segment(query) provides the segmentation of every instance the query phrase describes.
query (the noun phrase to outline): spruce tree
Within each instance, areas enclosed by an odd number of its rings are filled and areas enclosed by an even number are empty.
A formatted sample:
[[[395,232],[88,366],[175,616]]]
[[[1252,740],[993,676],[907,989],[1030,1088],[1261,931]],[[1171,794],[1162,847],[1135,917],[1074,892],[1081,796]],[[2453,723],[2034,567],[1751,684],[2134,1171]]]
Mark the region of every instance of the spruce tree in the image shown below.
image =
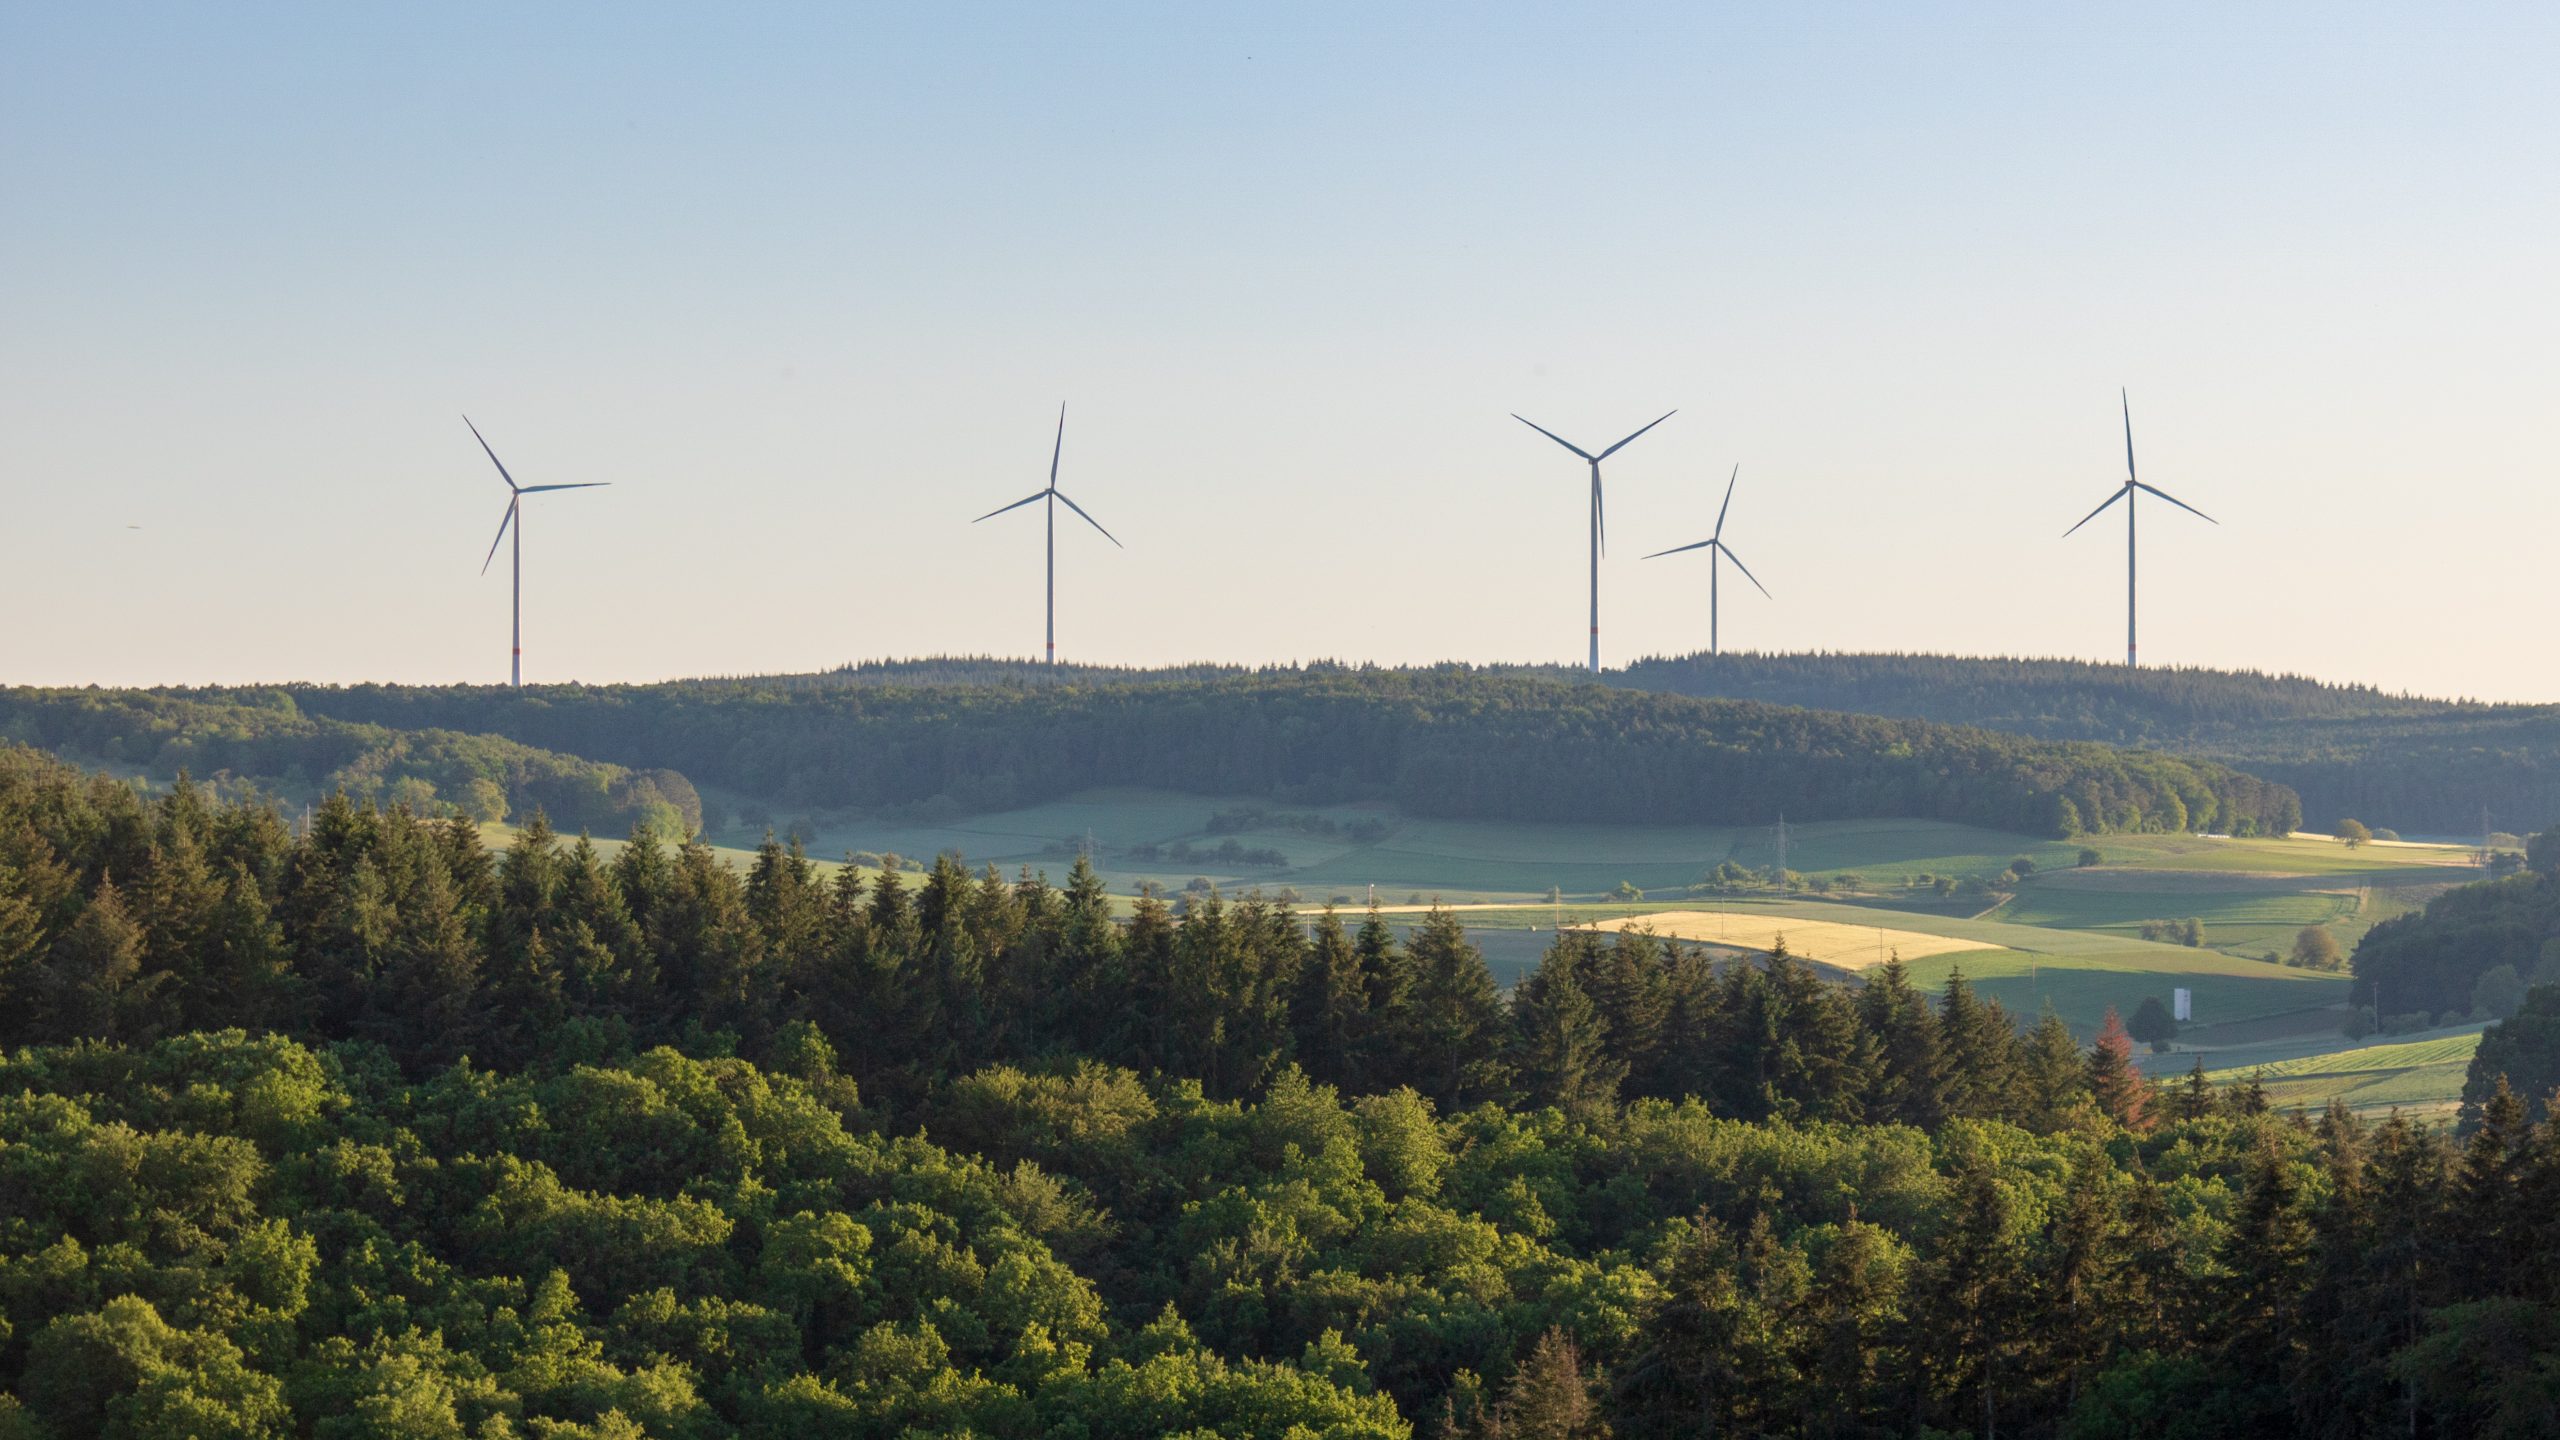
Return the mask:
[[[1825,1440],[1886,1434],[1891,1428],[1881,1403],[1887,1382],[1900,1368],[1894,1336],[1903,1314],[1904,1258],[1886,1231],[1859,1220],[1854,1209],[1824,1251],[1806,1299],[1805,1320],[1810,1352],[1800,1369],[1806,1383],[1805,1434]]]
[[[110,874],[102,876],[84,909],[54,944],[46,987],[46,1031],[64,1040],[89,1039],[112,1041],[123,1039],[143,969],[146,932],[134,918]]]
[[[1593,1118],[1612,1110],[1629,1067],[1614,1048],[1605,1022],[1585,987],[1599,954],[1588,936],[1564,936],[1548,949],[1537,970],[1514,991],[1513,1002],[1517,1077],[1528,1099],[1535,1104],[1553,1105],[1576,1117]]]
[[[1402,1026],[1403,1050],[1415,1087],[1445,1109],[1456,1109],[1496,1095],[1503,1081],[1500,1051],[1505,1019],[1499,990],[1479,950],[1466,939],[1462,926],[1445,907],[1434,906],[1409,944],[1414,980]]]
[[[2141,1132],[2151,1127],[2150,1086],[2132,1062],[2132,1041],[2113,1006],[2107,1008],[2100,1032],[2087,1057],[2088,1091],[2099,1112],[2126,1130]]]
[[[2017,1043],[2014,1027],[2000,1006],[1980,1000],[1957,968],[1951,970],[1938,1011],[1937,1024],[1943,1080],[1944,1114],[1951,1118],[2001,1118],[2013,1113],[2017,1086]]]
[[[2464,1299],[2520,1296],[2530,1284],[2531,1235],[2539,1217],[2524,1213],[2530,1134],[2523,1103],[2500,1074],[2487,1098],[2472,1108],[2471,1125],[2453,1180],[2450,1220],[2462,1238],[2456,1280]]]
[[[2205,1071],[2201,1055],[2195,1058],[2187,1075],[2165,1094],[2163,1107],[2170,1120],[2183,1123],[2201,1119],[2213,1113],[2216,1107],[2216,1099],[2213,1086]]]
[[[1291,1017],[1297,1061],[1322,1082],[1348,1086],[1356,1081],[1355,1050],[1364,1040],[1370,1025],[1368,985],[1359,954],[1334,907],[1327,906],[1318,918],[1291,1000]]]
[[[2081,1053],[2067,1026],[2048,1005],[2022,1048],[2020,1058],[2020,1084],[2025,1104],[2024,1120],[2034,1129],[2050,1133],[2071,1127],[2089,1112],[2090,1104],[2090,1079]]]
[[[2288,1390],[2301,1376],[2306,1342],[2302,1298],[2311,1252],[2311,1228],[2300,1206],[2299,1187],[2287,1159],[2270,1142],[2257,1151],[2221,1250],[2224,1272],[2213,1326],[2218,1362],[2230,1379],[2229,1398],[2236,1412],[2254,1417],[2259,1434],[2282,1427],[2289,1410]]]
[[[1642,928],[1621,928],[1603,950],[1595,945],[1594,961],[1584,969],[1583,982],[1606,1027],[1612,1051],[1627,1068],[1632,1088],[1641,1093],[1656,1093],[1664,1029],[1670,1006],[1669,969],[1665,943]]]
[[[1613,1431],[1593,1401],[1590,1383],[1583,1371],[1578,1349],[1559,1327],[1544,1332],[1512,1377],[1497,1412],[1500,1440],[1608,1440]]]
[[[2003,1405],[2018,1380],[2017,1353],[2029,1338],[2019,1323],[2019,1306],[2029,1292],[2010,1230],[2011,1203],[1990,1169],[1977,1163],[1956,1177],[1955,1210],[1921,1281],[1911,1313],[1913,1347],[1922,1371],[1924,1392],[1945,1424],[1989,1437],[2000,1432]]]
[[[1876,1062],[1872,1068],[1867,1110],[1870,1117],[1933,1129],[1945,1114],[1945,1085],[1938,1024],[1925,997],[1910,983],[1908,972],[1897,952],[1883,965],[1867,973],[1857,1006],[1860,1021],[1875,1045]]]

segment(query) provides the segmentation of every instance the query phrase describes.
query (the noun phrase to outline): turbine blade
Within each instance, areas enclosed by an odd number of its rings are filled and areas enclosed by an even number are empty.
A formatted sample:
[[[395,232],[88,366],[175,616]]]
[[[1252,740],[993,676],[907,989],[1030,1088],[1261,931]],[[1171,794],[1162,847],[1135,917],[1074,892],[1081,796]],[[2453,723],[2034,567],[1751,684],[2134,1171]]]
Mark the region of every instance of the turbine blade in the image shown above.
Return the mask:
[[[1715,525],[1714,535],[1719,538],[1730,504],[1735,484],[1738,480],[1738,462],[1729,481],[1728,490]]]
[[[1603,459],[1623,448],[1632,441],[1677,413],[1675,409],[1636,431],[1603,451],[1597,459]]]
[[[1056,436],[1053,446],[1053,455],[1050,479],[1050,488],[1055,490],[1063,441],[1063,427],[1066,410],[1066,404],[1062,401]]]
[[[1602,555],[1606,555],[1605,497],[1595,461],[1593,473],[1592,497],[1594,522],[1599,551]]]
[[[494,452],[469,420],[466,413],[464,416],[466,423],[487,454],[501,474],[502,478],[509,486],[511,491],[520,489],[512,479],[503,464],[494,454]]]
[[[1054,492],[1059,500],[1066,504],[1079,516],[1083,518],[1117,547],[1126,549],[1110,532],[1062,492]]]
[[[485,575],[499,545],[504,539],[509,525],[515,517],[519,500],[512,497],[510,503],[502,517],[502,521],[484,563],[482,574]]]
[[[1578,456],[1587,460],[1592,460],[1596,457],[1540,426],[1514,413],[1514,418],[1549,438]]]
[[[1723,558],[1729,560],[1768,598],[1774,598],[1749,570],[1732,550],[1719,544],[1718,548]]]
[[[1642,557],[1647,559],[1717,546],[1718,542],[1713,539],[1692,543]]]
[[[520,488],[518,493],[525,494],[581,488],[601,488],[609,485],[613,482],[580,482],[578,483],[552,484]]]
[[[2130,428],[2129,407],[2129,395],[2120,388],[2120,401],[2123,407],[2128,463],[2128,479],[2138,479],[2135,467],[2134,446]]]
[[[2211,523],[2219,523],[2205,513],[2146,483],[2135,481],[2135,486],[2143,491],[2207,520]]]
[[[986,519],[1037,501],[1053,492],[1047,490],[1035,493],[1020,500],[999,508],[977,518],[972,523],[978,523]]]
[[[2130,486],[2117,488],[2107,500],[2064,533],[2064,539],[2131,492]]]

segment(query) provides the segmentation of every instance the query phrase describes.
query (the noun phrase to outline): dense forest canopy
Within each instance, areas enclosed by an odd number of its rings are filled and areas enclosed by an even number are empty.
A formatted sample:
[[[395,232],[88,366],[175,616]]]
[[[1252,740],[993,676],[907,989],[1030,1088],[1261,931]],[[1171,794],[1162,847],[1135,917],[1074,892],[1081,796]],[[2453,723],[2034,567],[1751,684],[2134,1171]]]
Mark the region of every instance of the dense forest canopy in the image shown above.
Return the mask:
[[[692,834],[702,824],[701,799],[683,775],[655,766],[626,767],[547,751],[499,737],[431,728],[398,729],[304,713],[284,690],[230,691],[215,699],[126,690],[0,688],[0,737],[115,769],[167,776],[188,771],[221,789],[268,795],[298,803],[338,792],[427,811],[448,806],[480,819],[503,819],[509,809],[545,811],[561,824],[616,833],[643,822],[675,839]]]
[[[2353,956],[2355,1004],[2377,1010],[2379,1019],[2478,1009],[2484,983],[2520,996],[2527,986],[2560,984],[2560,828],[2534,836],[2528,844],[2525,868],[2520,872],[2455,888],[2431,899],[2423,910],[2376,924],[2361,940]]]
[[[2344,817],[2439,835],[2478,835],[2484,807],[2496,829],[2522,833],[2560,819],[2560,706],[2485,704],[2425,699],[2289,676],[2182,668],[2140,668],[2075,661],[1876,654],[1727,655],[1648,658],[1610,675],[1611,682],[1667,692],[1921,718],[2046,738],[2103,741],[2221,760],[2297,790],[2310,823],[2323,828]]]
[[[1456,818],[1671,823],[1765,823],[1778,818],[1930,817],[2047,836],[2134,830],[2286,831],[2300,818],[2293,793],[2222,765],[2091,744],[2031,741],[1979,729],[1681,697],[1462,670],[1374,671],[1314,668],[1134,685],[769,687],[745,684],[497,689],[360,686],[293,690],[305,712],[389,728],[477,731],[619,764],[665,766],[700,781],[789,804],[964,813],[1019,806],[1102,785],[1134,785],[1303,803],[1388,799],[1413,814]]]
[[[470,825],[333,799],[307,830],[186,785],[153,797],[19,748],[0,752],[0,1073],[0,1436],[21,1440],[434,1436],[617,1440],[830,1435],[1405,1437],[1998,1434],[2065,1437],[2526,1434],[2560,1403],[2560,1129],[2493,1089],[2465,1141],[2403,1123],[2278,1118],[2253,1088],[2147,1082],[2119,1025],[2084,1048],[2049,1014],[2027,1030],[1956,978],[1930,998],[1890,963],[1853,993],[1784,956],[1728,965],[1646,935],[1567,934],[1509,997],[1445,911],[1402,941],[1374,917],[1302,916],[1252,896],[1114,916],[1091,876],[1002,878],[944,858],[925,879],[815,867],[774,845],[744,874],[642,831],[610,861],[535,824],[493,856]]]
[[[1644,658],[1595,678],[1571,667],[1486,666],[1486,673],[1974,726],[2043,739],[2090,741],[2218,760],[2297,790],[2313,826],[2355,816],[2412,833],[2476,836],[2486,807],[2492,828],[2521,834],[2560,819],[2560,706],[2446,701],[2266,673],[2055,660],[1898,654],[1728,654]],[[815,674],[693,682],[706,687],[782,687],[811,690],[954,685],[1020,689],[1052,684],[1135,686],[1257,673],[1240,667],[1184,666],[1155,670],[1094,666],[1047,667],[988,657],[943,657],[909,661],[874,661]]]

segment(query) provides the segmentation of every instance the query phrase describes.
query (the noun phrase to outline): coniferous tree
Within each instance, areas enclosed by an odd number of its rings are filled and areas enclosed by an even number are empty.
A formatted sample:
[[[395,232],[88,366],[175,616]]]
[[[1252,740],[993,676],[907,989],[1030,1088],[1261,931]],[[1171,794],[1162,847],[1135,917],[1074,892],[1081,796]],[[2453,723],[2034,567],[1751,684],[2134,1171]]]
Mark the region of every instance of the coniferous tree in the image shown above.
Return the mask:
[[[1500,1039],[1505,1028],[1500,993],[1480,951],[1466,938],[1459,922],[1446,908],[1435,906],[1412,938],[1409,949],[1414,979],[1401,1027],[1401,1049],[1417,1088],[1444,1108],[1457,1108],[1494,1095],[1503,1082]]]
[[[1948,1118],[1997,1118],[2010,1113],[2017,1087],[2017,1044],[2014,1027],[2002,1007],[1977,997],[1959,969],[1950,971],[1937,1016],[1938,1048],[1941,1061],[1943,1113]]]
[[[1868,973],[1858,1001],[1859,1018],[1875,1044],[1876,1062],[1873,1068],[1867,1112],[1874,1118],[1934,1129],[1945,1113],[1945,1082],[1940,1051],[1940,1029],[1925,997],[1910,983],[1907,970],[1896,952],[1884,965]]]
[[[1584,1373],[1578,1349],[1559,1327],[1544,1332],[1515,1372],[1497,1412],[1500,1440],[1608,1440],[1613,1432],[1593,1400],[1590,1382]]]
[[[2147,1130],[2152,1123],[2150,1086],[2132,1062],[2132,1042],[2113,1006],[2107,1007],[2099,1035],[2089,1051],[2087,1062],[2088,1091],[2099,1112],[2121,1127],[2137,1132]]]
[[[1805,1433],[1820,1440],[1838,1440],[1887,1434],[1894,1429],[1884,1400],[1901,1364],[1894,1338],[1902,1323],[1906,1260],[1883,1229],[1861,1222],[1854,1209],[1824,1251],[1806,1298],[1805,1323],[1811,1352],[1802,1368],[1806,1382]]]
[[[1669,1094],[1658,1087],[1662,1065],[1663,1032],[1670,1006],[1669,959],[1664,942],[1642,928],[1621,928],[1583,970],[1582,981],[1606,1028],[1611,1052],[1626,1066],[1632,1091],[1647,1094]]]
[[[2271,1145],[2261,1148],[2252,1164],[2221,1253],[2224,1271],[2214,1323],[2219,1364],[2231,1380],[2230,1401],[2238,1412],[2256,1417],[2260,1427],[2281,1427],[2288,1422],[2288,1383],[2300,1379],[2307,1342],[2301,1298],[2311,1255],[2311,1227],[2299,1204],[2299,1186],[2286,1160]]]
[[[2076,1041],[2058,1015],[2048,1006],[2021,1049],[2019,1071],[2024,1111],[2022,1118],[2030,1127],[2049,1133],[2070,1127],[2089,1111],[2091,1100],[2090,1075]]]
[[[1365,1041],[1370,1025],[1368,981],[1359,954],[1334,907],[1327,906],[1319,916],[1291,1001],[1291,1015],[1297,1059],[1318,1079],[1338,1085],[1357,1085],[1356,1052]]]
[[[1776,1028],[1785,1038],[1772,1048],[1768,1073],[1777,1114],[1791,1120],[1855,1122],[1864,1117],[1863,1095],[1874,1060],[1874,1047],[1858,1021],[1855,1006],[1840,988],[1824,982],[1809,966],[1788,953],[1781,937],[1766,964],[1764,990]]]
[[[2065,1411],[2077,1403],[2083,1383],[2129,1338],[2127,1292],[2132,1262],[2124,1232],[2108,1190],[2108,1168],[2094,1156],[2074,1166],[2059,1211],[2048,1225],[2047,1256],[2038,1297],[2044,1312],[2030,1342]]]
[[[113,1040],[127,1038],[142,983],[147,931],[132,915],[111,875],[103,875],[86,905],[53,947],[45,998],[47,1027],[56,1034]]]
[[[2201,1119],[2213,1113],[2216,1107],[2216,1100],[2212,1084],[2205,1071],[2201,1055],[2198,1055],[2184,1078],[2166,1092],[2163,1098],[2163,1108],[2169,1120],[2182,1123]]]
[[[1631,1438],[1726,1434],[1741,1396],[1735,1365],[1748,1327],[1732,1237],[1721,1223],[1703,1212],[1676,1239],[1658,1275],[1660,1290],[1643,1326],[1644,1346],[1617,1381],[1616,1407],[1623,1434]]]
[[[1966,1426],[1987,1437],[1999,1433],[2004,1400],[2015,1383],[2018,1353],[2028,1338],[2018,1322],[2018,1305],[2026,1293],[2021,1259],[2010,1231],[2012,1208],[1995,1175],[1976,1165],[1956,1177],[1955,1209],[1918,1286],[1911,1314],[1913,1352],[1921,1367],[1922,1391],[1931,1412],[1950,1426]]]
[[[1513,1000],[1517,1078],[1530,1102],[1551,1105],[1588,1119],[1613,1109],[1629,1067],[1615,1050],[1605,1022],[1586,987],[1601,952],[1588,935],[1564,936],[1548,949],[1538,969],[1515,990]]]
[[[405,858],[417,862],[399,903],[396,925],[362,1028],[381,1039],[404,1064],[418,1066],[454,1059],[483,1034],[482,942],[459,902],[442,860],[410,848]]]
[[[2464,1243],[2454,1252],[2460,1262],[2453,1280],[2465,1299],[2520,1296],[2530,1282],[2532,1231],[2540,1217],[2525,1213],[2530,1132],[2523,1103],[2500,1075],[2488,1097],[2472,1109],[2472,1124],[2453,1177],[2449,1214]]]

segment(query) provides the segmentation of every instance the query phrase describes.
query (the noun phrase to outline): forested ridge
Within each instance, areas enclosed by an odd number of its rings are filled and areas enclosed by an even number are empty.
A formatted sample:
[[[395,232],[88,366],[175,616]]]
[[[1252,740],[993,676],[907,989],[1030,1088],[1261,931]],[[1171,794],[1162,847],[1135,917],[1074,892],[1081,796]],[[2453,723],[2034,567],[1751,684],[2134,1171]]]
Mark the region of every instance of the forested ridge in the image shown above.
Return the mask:
[[[2320,827],[2349,816],[2415,833],[2476,835],[2486,806],[2494,829],[2522,834],[2560,817],[2560,706],[2433,699],[2288,675],[2063,660],[1880,653],[1728,654],[1648,657],[1595,677],[1565,666],[1496,666],[1489,673],[1971,726],[2043,739],[2090,741],[2221,761],[2298,791],[2310,822]],[[1045,667],[987,657],[940,657],[909,661],[875,661],[812,674],[692,682],[707,688],[787,687],[818,691],[934,684],[1024,689],[1065,680],[1082,685],[1140,686],[1250,672],[1237,667],[1187,666],[1155,670],[1091,666]]]
[[[1648,658],[1610,675],[1611,681],[1651,690],[1930,719],[2046,738],[2093,740],[2221,760],[2297,790],[2310,822],[2321,827],[2348,816],[2413,832],[2476,836],[2485,806],[2495,828],[2522,834],[2560,817],[2560,706],[2437,700],[2263,673],[2040,660],[1885,654],[1727,655]]]
[[[367,686],[294,690],[305,711],[398,729],[445,728],[505,735],[528,744],[628,765],[654,765],[780,803],[960,814],[1023,805],[1102,785],[1134,785],[1303,803],[1389,799],[1414,815],[1475,819],[1728,823],[1879,817],[1936,818],[2049,836],[2120,830],[2284,831],[2300,818],[2293,793],[2220,764],[2090,744],[2025,740],[1989,731],[1747,703],[1707,701],[1463,670],[1367,671],[1323,668],[1132,685],[773,688],[754,684],[490,689]]]
[[[282,690],[231,691],[214,700],[135,690],[0,688],[0,737],[98,763],[166,775],[188,770],[227,791],[301,801],[340,792],[426,811],[449,806],[484,819],[502,819],[510,805],[614,833],[643,822],[675,838],[691,834],[702,822],[700,798],[685,777],[659,766],[628,767],[550,752],[500,737],[431,728],[401,729],[308,715]]]
[[[15,748],[0,764],[0,1154],[0,1435],[19,1440],[200,1436],[1358,1436],[2535,1434],[2560,1401],[2560,1130],[2493,1089],[2469,1134],[2270,1115],[2255,1089],[2144,1081],[2117,1026],[2084,1049],[2049,1015],[2026,1030],[1955,978],[1933,1001],[1889,965],[1854,993],[1784,957],[1724,966],[1646,935],[1568,935],[1509,997],[1446,912],[1402,942],[1373,917],[1302,916],[1252,895],[1114,916],[1092,877],[836,872],[769,845],[745,875],[642,831],[610,860],[537,824],[492,856],[471,826],[337,799],[297,826],[185,785],[155,797]]]

